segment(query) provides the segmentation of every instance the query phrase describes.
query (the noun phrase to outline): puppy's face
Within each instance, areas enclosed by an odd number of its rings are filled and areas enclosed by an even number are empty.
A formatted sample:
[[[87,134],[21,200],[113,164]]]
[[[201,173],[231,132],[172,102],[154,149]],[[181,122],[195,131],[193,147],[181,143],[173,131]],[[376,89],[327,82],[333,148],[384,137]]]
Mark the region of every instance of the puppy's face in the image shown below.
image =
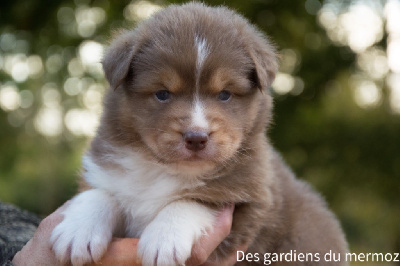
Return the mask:
[[[160,51],[151,45],[135,57],[132,65],[133,73],[126,87],[126,111],[134,114],[132,122],[145,144],[159,161],[168,164],[176,164],[182,166],[209,168],[222,163],[232,157],[238,150],[245,134],[250,130],[257,113],[257,103],[254,99],[259,92],[255,85],[251,62],[243,51],[232,56],[232,51],[212,50],[214,44],[206,36],[199,42],[195,36],[191,44],[180,45],[178,49],[181,53],[168,52],[173,48],[165,47]],[[221,62],[221,57],[230,58]]]
[[[200,176],[217,168],[225,166],[238,155],[245,152],[244,142],[257,131],[262,131],[267,121],[271,103],[268,93],[261,90],[272,81],[273,76],[259,77],[265,73],[273,73],[274,69],[261,71],[257,69],[261,63],[254,60],[254,48],[248,43],[258,40],[249,40],[245,34],[232,25],[232,18],[211,17],[204,6],[193,4],[184,12],[170,8],[143,25],[134,32],[128,33],[112,44],[104,62],[104,66],[107,77],[114,90],[110,90],[106,103],[105,117],[102,122],[108,124],[108,129],[119,129],[112,134],[123,136],[118,139],[125,144],[138,148],[155,160],[176,169],[185,175]],[[117,61],[115,53],[124,55]],[[249,32],[253,36],[257,32]],[[117,68],[123,69],[116,73]],[[198,16],[194,20],[192,15]],[[116,78],[120,74],[123,78]]]

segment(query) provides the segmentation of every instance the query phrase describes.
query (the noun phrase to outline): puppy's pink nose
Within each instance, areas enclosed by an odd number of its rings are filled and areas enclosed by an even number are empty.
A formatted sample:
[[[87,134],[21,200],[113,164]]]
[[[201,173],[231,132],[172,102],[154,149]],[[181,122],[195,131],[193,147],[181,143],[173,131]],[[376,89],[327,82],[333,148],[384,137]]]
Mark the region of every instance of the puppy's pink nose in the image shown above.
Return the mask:
[[[205,148],[207,144],[208,140],[208,134],[204,132],[195,132],[189,131],[185,133],[184,133],[183,137],[186,144],[186,148],[193,151],[199,151]]]

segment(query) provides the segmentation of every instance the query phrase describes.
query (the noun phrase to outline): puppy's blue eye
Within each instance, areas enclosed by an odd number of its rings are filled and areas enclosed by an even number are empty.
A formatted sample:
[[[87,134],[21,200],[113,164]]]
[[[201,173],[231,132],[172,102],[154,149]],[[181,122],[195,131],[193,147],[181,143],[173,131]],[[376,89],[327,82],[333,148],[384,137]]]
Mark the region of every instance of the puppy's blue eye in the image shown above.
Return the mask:
[[[155,97],[161,102],[164,102],[170,99],[171,95],[171,93],[167,90],[160,90],[155,93]]]
[[[218,98],[219,100],[224,101],[228,101],[231,97],[231,92],[230,92],[226,90],[223,90],[219,93]]]

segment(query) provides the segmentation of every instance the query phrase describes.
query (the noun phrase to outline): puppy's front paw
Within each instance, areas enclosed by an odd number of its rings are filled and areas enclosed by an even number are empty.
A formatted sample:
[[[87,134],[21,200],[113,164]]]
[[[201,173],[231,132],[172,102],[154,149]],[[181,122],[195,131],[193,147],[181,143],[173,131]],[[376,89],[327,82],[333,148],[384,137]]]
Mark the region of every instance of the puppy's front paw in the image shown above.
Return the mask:
[[[50,240],[57,259],[64,264],[71,263],[74,265],[82,265],[88,263],[99,261],[107,249],[108,245],[111,241],[113,232],[116,225],[117,208],[111,197],[102,191],[94,189],[82,193],[75,197],[67,208],[63,212],[64,217],[63,221],[54,228]]]
[[[215,213],[207,207],[194,202],[180,201],[167,205],[145,229],[141,235],[138,245],[138,255],[142,260],[142,264],[146,266],[151,265],[171,266],[172,265],[184,265],[186,260],[191,256],[191,251],[194,244],[207,230],[211,230],[215,219]]]
[[[146,266],[151,265],[160,265],[165,266],[180,265],[184,265],[186,260],[190,257],[192,246],[195,240],[192,234],[185,234],[175,231],[164,224],[152,223],[146,228],[141,237],[138,246],[138,254],[142,260],[142,264]]]
[[[56,226],[52,233],[50,240],[57,259],[64,264],[71,262],[74,265],[83,265],[91,262],[100,260],[107,249],[108,245],[111,240],[112,235],[110,230],[107,231],[103,226],[98,226],[98,224],[87,221],[82,223],[79,223],[67,217],[60,224]]]

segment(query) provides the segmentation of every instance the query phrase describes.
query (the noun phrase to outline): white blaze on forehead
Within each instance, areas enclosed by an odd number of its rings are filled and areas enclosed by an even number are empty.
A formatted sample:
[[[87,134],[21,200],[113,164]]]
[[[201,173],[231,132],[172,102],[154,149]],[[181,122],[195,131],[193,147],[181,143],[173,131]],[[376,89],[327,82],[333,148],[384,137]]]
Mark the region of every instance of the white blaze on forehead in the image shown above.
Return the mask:
[[[202,38],[198,36],[196,36],[195,39],[195,44],[197,48],[196,70],[196,85],[198,85],[198,83],[200,75],[204,62],[209,54],[209,48],[208,46],[205,38]]]
[[[209,125],[207,120],[203,104],[202,103],[199,99],[195,99],[194,104],[192,109],[191,118],[191,126],[195,128],[199,128],[202,129],[207,130]]]
[[[191,126],[195,128],[199,128],[205,130],[207,130],[209,126],[207,120],[203,103],[200,101],[199,92],[199,85],[200,87],[199,81],[204,62],[209,54],[209,47],[205,38],[200,37],[196,35],[194,41],[196,49],[197,47],[196,70],[195,76],[196,78],[196,87],[193,104],[191,116]]]

